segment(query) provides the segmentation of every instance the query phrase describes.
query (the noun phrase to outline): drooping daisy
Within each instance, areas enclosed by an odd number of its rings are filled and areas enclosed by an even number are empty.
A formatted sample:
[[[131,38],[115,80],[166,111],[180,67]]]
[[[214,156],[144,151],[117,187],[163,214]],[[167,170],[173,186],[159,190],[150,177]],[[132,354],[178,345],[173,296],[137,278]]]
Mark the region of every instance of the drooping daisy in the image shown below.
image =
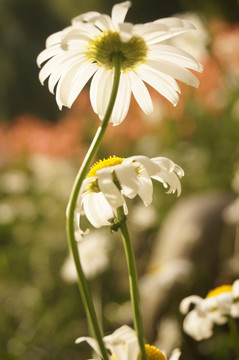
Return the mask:
[[[128,211],[126,206],[125,197],[132,199],[137,195],[139,195],[147,207],[152,201],[153,189],[152,178],[159,181],[168,189],[167,193],[176,193],[180,196],[181,188],[180,179],[184,174],[183,169],[169,159],[164,157],[149,158],[145,156],[135,156],[127,158],[121,158],[114,156],[100,161],[93,165],[85,180],[83,181],[78,200],[76,211],[77,220],[76,223],[80,221],[80,217],[83,212],[93,226],[97,228],[107,225],[112,225],[117,215],[117,208],[123,206],[125,215],[127,215]]]
[[[228,320],[227,316],[231,316],[237,318],[239,317],[239,280],[237,280],[231,285],[222,285],[209,292],[205,298],[195,295],[190,296],[182,300],[180,304],[180,311],[184,314],[188,313],[185,318],[183,324],[184,331],[193,338],[198,341],[212,337],[214,324],[220,325],[225,324]],[[189,312],[189,308],[191,304],[195,304],[195,308]]]
[[[48,86],[51,93],[56,92],[56,100],[60,109],[64,106],[71,107],[73,103],[87,82],[93,77],[90,89],[90,98],[93,109],[101,119],[104,117],[111,93],[113,81],[113,54],[119,54],[121,58],[121,77],[116,101],[110,121],[116,126],[123,121],[129,109],[131,92],[142,109],[146,114],[150,114],[153,110],[152,100],[144,83],[145,82],[154,88],[175,106],[179,98],[180,89],[175,79],[197,88],[200,82],[188,69],[202,72],[202,66],[188,53],[174,46],[163,44],[164,41],[191,30],[195,29],[191,23],[185,20],[176,18],[166,18],[143,24],[135,25],[123,22],[131,4],[130,0],[113,6],[111,17],[97,12],[87,12],[73,19],[70,26],[48,37],[45,50],[40,53],[37,59],[38,66],[44,65],[40,72],[39,77],[42,84],[48,78]]]
[[[109,359],[120,360],[140,360],[138,342],[137,337],[135,331],[128,326],[124,325],[111,334],[103,338],[104,343],[106,348],[110,351],[110,355]],[[148,360],[167,360],[165,354],[158,349],[154,346],[146,344],[145,349]],[[93,349],[96,353],[100,355],[99,347],[97,343],[94,338],[88,337],[81,337],[76,340],[76,344],[86,341]],[[172,354],[169,360],[178,360],[181,354],[180,349],[175,349]]]

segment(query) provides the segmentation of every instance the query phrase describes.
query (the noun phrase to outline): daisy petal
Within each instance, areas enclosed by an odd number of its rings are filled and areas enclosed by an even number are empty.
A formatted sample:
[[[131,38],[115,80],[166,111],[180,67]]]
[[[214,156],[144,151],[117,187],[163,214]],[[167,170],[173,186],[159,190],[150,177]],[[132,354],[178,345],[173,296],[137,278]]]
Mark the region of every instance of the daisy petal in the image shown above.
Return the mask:
[[[130,78],[132,91],[135,98],[137,102],[144,112],[147,115],[153,112],[153,104],[151,98],[147,89],[143,82],[137,74],[133,71],[129,73]]]
[[[115,171],[118,180],[119,180],[122,190],[122,194],[128,197],[129,198],[133,198],[137,195],[138,187],[138,182],[137,175],[135,171],[132,167],[122,163],[121,165],[115,167],[114,171]]]
[[[86,341],[97,354],[101,356],[101,354],[98,344],[96,340],[90,337],[80,337],[75,340],[76,345],[77,344],[78,344],[82,342]]]
[[[142,65],[136,72],[141,78],[144,81],[154,88],[162,95],[167,99],[168,99],[175,107],[179,99],[179,97],[177,93],[172,87],[168,80],[163,76],[157,72],[152,70],[151,68]]]
[[[100,189],[111,206],[116,209],[117,208],[123,205],[124,201],[124,200],[119,190],[115,184],[114,184],[112,176],[112,169],[110,168],[103,168],[97,172],[98,182],[99,189]]]
[[[128,74],[122,73],[121,73],[119,86],[116,99],[112,113],[111,117],[110,122],[112,122],[114,126],[119,125],[125,118],[128,112],[130,104],[131,96],[131,85],[130,80]],[[108,104],[107,102],[107,106],[108,108]]]
[[[80,65],[76,64],[69,69],[61,78],[57,85],[56,94],[56,100],[60,109],[64,105],[70,108],[75,99],[79,94],[84,86],[96,71],[98,67],[94,64],[90,64],[86,62],[81,62]]]
[[[199,85],[199,81],[195,75],[194,75],[188,70],[175,64],[166,61],[162,61],[148,60],[146,63],[148,66],[155,70],[168,75],[187,84],[196,87],[200,86]]]
[[[113,77],[112,73],[109,72],[102,68],[100,68],[95,74],[92,80],[90,88],[90,98],[91,102],[94,112],[98,114],[101,118],[105,112],[105,107],[107,106],[111,92],[113,81]]]
[[[125,2],[117,4],[113,6],[111,15],[112,21],[115,25],[120,24],[118,23],[123,23],[124,21],[129,8],[131,7],[131,2],[129,1],[125,1]]]
[[[102,193],[92,193],[85,195],[82,201],[83,206],[84,210],[86,216],[90,222],[94,227],[98,228],[102,226],[111,225],[111,224],[108,220],[113,217],[114,217],[112,210],[112,209],[107,201],[104,197]]]

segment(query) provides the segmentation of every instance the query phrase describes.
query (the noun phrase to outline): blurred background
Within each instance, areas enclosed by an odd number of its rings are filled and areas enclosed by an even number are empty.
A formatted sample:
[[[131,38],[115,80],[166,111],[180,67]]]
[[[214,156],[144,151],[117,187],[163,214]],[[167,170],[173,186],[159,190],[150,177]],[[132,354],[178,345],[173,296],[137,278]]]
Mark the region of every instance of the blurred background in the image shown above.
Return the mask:
[[[180,198],[167,194],[159,184],[154,183],[154,203],[146,209],[137,198],[129,203],[129,224],[137,261],[146,338],[168,352],[178,345],[183,349],[183,359],[234,359],[227,326],[215,328],[216,335],[212,339],[198,343],[184,334],[182,327],[183,318],[178,309],[179,303],[185,296],[196,294],[204,297],[210,289],[223,283],[232,283],[239,275],[239,249],[237,228],[239,209],[237,198],[239,194],[239,12],[238,0],[209,0],[147,1],[133,0],[126,20],[134,23],[147,22],[176,14],[193,21],[198,31],[176,39],[177,44],[195,56],[204,66],[204,72],[198,76],[201,84],[198,90],[181,85],[182,93],[176,108],[151,90],[155,111],[151,116],[144,116],[133,98],[128,116],[120,127],[110,127],[99,152],[99,158],[115,155],[125,157],[141,153],[149,157],[167,156],[186,170]],[[65,210],[73,181],[99,123],[91,108],[87,88],[82,92],[72,108],[59,111],[53,95],[39,83],[36,57],[44,49],[46,37],[69,25],[72,17],[84,12],[93,10],[110,14],[114,1],[90,0],[86,2],[74,0],[0,0],[0,264],[0,360],[82,360],[90,357],[88,346],[74,344],[75,339],[88,333],[86,320],[70,259],[65,232]],[[81,250],[98,311],[107,333],[125,323],[132,324],[126,266],[119,234],[111,235],[108,228],[96,233],[93,231]]]

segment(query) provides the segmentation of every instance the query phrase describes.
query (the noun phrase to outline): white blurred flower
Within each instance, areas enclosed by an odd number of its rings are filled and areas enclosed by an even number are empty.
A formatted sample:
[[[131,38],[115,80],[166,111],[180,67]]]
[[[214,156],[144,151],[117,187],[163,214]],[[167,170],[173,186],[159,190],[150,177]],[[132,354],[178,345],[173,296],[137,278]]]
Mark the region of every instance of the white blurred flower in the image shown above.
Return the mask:
[[[133,211],[131,212],[130,221],[131,222],[133,227],[140,231],[147,229],[148,229],[155,224],[157,216],[156,211],[156,210],[152,205],[150,208],[146,208],[142,202],[140,202],[133,207]]]
[[[109,258],[108,254],[110,246],[109,236],[103,231],[99,231],[95,232],[93,231],[87,235],[85,235],[83,240],[77,243],[81,262],[83,270],[87,278],[91,279],[104,271],[108,267],[109,263]],[[69,255],[66,260],[61,269],[61,274],[64,280],[68,282],[73,282],[77,281],[77,275],[74,262],[71,255]]]
[[[237,280],[231,285],[224,285],[216,288],[208,293],[205,299],[195,295],[190,296],[182,300],[180,304],[180,311],[184,314],[188,313],[185,318],[183,324],[184,331],[190,336],[198,341],[212,337],[214,324],[222,325],[226,323],[228,319],[227,316],[231,316],[237,318],[239,317],[239,280]],[[191,304],[195,305],[194,309],[188,312]]]
[[[150,159],[145,156],[134,156],[125,159],[113,156],[100,161],[93,165],[85,180],[83,181],[79,196],[75,217],[75,224],[80,223],[80,217],[83,212],[93,226],[97,228],[106,225],[112,225],[117,215],[117,208],[123,206],[126,216],[128,212],[124,196],[131,199],[139,195],[143,201],[145,206],[151,205],[153,193],[153,186],[151,178],[161,182],[168,189],[168,193],[176,193],[180,196],[181,188],[180,179],[184,174],[183,170],[171,160],[163,157],[158,157]]]
[[[225,221],[230,224],[239,224],[239,197],[233,201],[224,209],[222,214]]]
[[[135,331],[128,326],[124,325],[115,331],[110,335],[103,338],[104,343],[106,348],[109,349],[111,355],[108,359],[121,360],[139,360],[139,351],[138,340]],[[164,354],[159,349],[154,346],[146,344],[145,347],[147,358],[149,360],[167,360]],[[81,337],[76,340],[76,344],[86,341],[93,349],[96,353],[100,355],[100,351],[96,340],[90,337]],[[180,349],[175,349],[172,354],[169,360],[178,360],[181,354]]]
[[[170,44],[177,47],[182,48],[196,58],[202,60],[208,57],[209,53],[207,48],[210,42],[210,36],[208,31],[206,27],[205,19],[197,13],[191,12],[181,14],[177,14],[176,17],[183,19],[184,21],[188,21],[195,26],[197,31],[190,31],[186,32],[179,37],[175,37],[169,40]]]
[[[152,293],[162,290],[168,290],[177,284],[187,282],[192,273],[193,269],[193,265],[192,265],[191,261],[183,259],[173,259],[161,264],[155,264],[148,269],[146,273],[141,277],[140,282],[140,290],[143,297],[152,296]]]
[[[40,72],[39,77],[42,84],[49,77],[48,85],[50,92],[56,91],[56,100],[60,109],[64,106],[71,107],[76,98],[89,80],[93,77],[90,89],[90,98],[93,109],[101,119],[104,117],[111,93],[113,81],[113,54],[121,54],[121,74],[119,87],[115,105],[111,117],[110,121],[117,125],[121,123],[127,114],[130,105],[131,91],[142,110],[149,115],[153,110],[152,100],[144,83],[145,82],[154,88],[175,106],[179,98],[180,88],[175,80],[179,80],[191,86],[198,87],[199,81],[188,69],[202,72],[202,66],[188,53],[171,45],[167,45],[161,42],[196,28],[186,20],[175,18],[166,18],[145,24],[135,25],[124,22],[128,10],[131,5],[130,0],[113,6],[111,16],[94,12],[87,12],[73,19],[70,26],[48,37],[45,50],[40,53],[37,59],[38,67],[45,63]]]
[[[6,192],[12,194],[19,194],[24,193],[29,190],[30,184],[30,179],[26,172],[20,170],[14,169],[2,174],[0,178],[0,187],[2,192]]]

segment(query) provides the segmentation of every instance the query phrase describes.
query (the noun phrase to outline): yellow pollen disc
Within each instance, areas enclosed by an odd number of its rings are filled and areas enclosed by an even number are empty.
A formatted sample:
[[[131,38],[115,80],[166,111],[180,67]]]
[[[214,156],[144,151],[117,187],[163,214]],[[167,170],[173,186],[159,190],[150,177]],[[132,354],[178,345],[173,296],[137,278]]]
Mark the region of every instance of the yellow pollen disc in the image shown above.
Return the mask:
[[[90,170],[86,177],[93,177],[97,176],[97,171],[98,171],[103,168],[114,166],[122,163],[124,159],[125,158],[122,158],[114,156],[110,156],[110,157],[106,159],[100,160],[93,165]]]
[[[212,290],[207,294],[206,298],[213,297],[218,295],[222,293],[229,292],[233,291],[232,290],[232,286],[230,285],[223,285],[221,286],[220,286]]]
[[[126,42],[122,42],[120,36],[119,32],[109,30],[101,33],[101,35],[97,36],[88,43],[88,47],[86,53],[87,58],[92,62],[97,63],[101,67],[108,69],[113,69],[114,65],[112,60],[114,54],[121,54],[121,70],[126,71],[132,70],[140,64],[144,62],[147,56],[148,48],[144,39],[138,36],[133,36],[130,40]]]
[[[158,349],[154,346],[153,346],[146,344],[145,347],[147,358],[147,360],[166,360],[166,358],[164,354]],[[140,360],[140,355],[138,359],[139,360]]]

